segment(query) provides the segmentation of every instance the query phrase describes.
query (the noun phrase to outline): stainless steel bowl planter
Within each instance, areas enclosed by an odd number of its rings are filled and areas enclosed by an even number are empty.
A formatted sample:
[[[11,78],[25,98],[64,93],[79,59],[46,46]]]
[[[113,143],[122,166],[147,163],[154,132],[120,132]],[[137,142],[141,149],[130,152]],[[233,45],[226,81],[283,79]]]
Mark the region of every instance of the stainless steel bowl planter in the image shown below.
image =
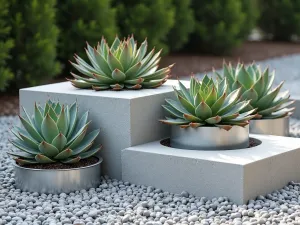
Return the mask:
[[[245,126],[247,127],[233,126],[229,131],[216,127],[181,128],[178,126],[172,126],[171,131],[170,145],[174,148],[186,149],[195,150],[228,150],[246,148],[249,146],[249,125]]]
[[[88,189],[93,187],[97,187],[100,183],[101,175],[101,166],[102,158],[99,158],[98,162],[92,165],[84,167],[79,168],[67,169],[36,169],[28,168],[20,166],[15,163],[14,165],[15,173],[15,183],[17,188],[23,191],[53,194],[66,193],[73,192],[77,190]]]
[[[272,119],[260,119],[250,120],[250,133],[257,134],[271,135],[284,136],[289,136],[289,117],[282,117],[284,118]]]

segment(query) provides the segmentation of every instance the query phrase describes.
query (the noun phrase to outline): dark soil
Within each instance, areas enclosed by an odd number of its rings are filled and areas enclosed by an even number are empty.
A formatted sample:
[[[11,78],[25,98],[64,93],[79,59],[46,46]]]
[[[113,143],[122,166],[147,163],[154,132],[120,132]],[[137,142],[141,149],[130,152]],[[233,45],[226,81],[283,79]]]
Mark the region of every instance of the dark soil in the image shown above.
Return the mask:
[[[185,54],[181,53],[175,54],[162,58],[161,66],[166,66],[171,64],[176,63],[172,70],[172,79],[176,79],[178,77],[189,76],[193,73],[198,73],[209,72],[213,68],[217,69],[222,68],[223,61],[232,62],[232,64],[236,64],[237,62],[250,63],[254,61],[259,61],[271,58],[284,56],[294,54],[300,53],[300,43],[278,42],[272,42],[262,41],[260,42],[247,42],[242,45],[238,48],[229,56],[198,55],[196,54]]]
[[[69,164],[65,164],[57,162],[58,163],[40,164],[36,164],[24,165],[23,167],[35,169],[69,169],[85,167],[96,164],[99,160],[99,159],[95,157],[90,157],[92,158],[83,159],[78,162],[79,163]]]
[[[0,116],[13,115],[18,115],[19,113],[19,96],[17,95],[5,95],[1,96],[0,94]]]
[[[262,143],[258,140],[253,138],[249,138],[249,147],[247,148],[251,148],[259,145]],[[160,143],[165,146],[168,147],[172,148],[170,144],[170,138],[169,138],[162,140]]]

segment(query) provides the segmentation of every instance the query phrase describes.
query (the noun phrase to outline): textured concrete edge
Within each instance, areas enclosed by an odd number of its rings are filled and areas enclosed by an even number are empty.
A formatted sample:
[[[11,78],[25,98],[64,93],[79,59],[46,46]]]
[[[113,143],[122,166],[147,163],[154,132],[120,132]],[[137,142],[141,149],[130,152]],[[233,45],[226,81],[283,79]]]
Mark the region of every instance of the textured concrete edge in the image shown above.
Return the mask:
[[[126,152],[122,152],[122,179],[135,184],[153,186],[160,189],[174,193],[180,193],[183,191],[187,191],[196,196],[205,196],[210,198],[222,196],[229,196],[233,201],[241,203],[243,202],[243,195],[242,188],[243,184],[241,179],[233,179],[236,177],[241,177],[244,169],[240,166],[224,163],[210,162],[206,160],[167,156],[142,152],[129,151],[123,150]],[[225,176],[219,173],[220,170],[225,170],[229,173]]]
[[[51,93],[66,94],[82,96],[92,96],[104,98],[128,99],[135,99],[142,98],[148,96],[154,96],[159,95],[165,93],[173,92],[173,86],[178,87],[178,80],[169,80],[164,84],[158,88],[154,88],[135,90],[130,90],[114,91],[112,90],[96,91],[89,89],[79,89],[74,87],[68,82],[64,82],[49,84],[38,86],[20,89],[19,94],[22,92],[27,91],[47,93]],[[182,80],[180,81],[187,87],[189,87],[189,82]]]
[[[299,161],[300,155],[300,146],[291,151],[287,151],[277,155],[271,156],[263,160],[257,160],[256,162],[250,163],[244,166],[244,191],[245,199],[253,199],[259,195],[264,195],[270,193],[283,187],[290,181],[300,181],[300,173],[299,175],[300,167]]]
[[[294,112],[292,116],[293,118],[300,119],[300,96],[292,96],[292,100],[296,101],[295,102],[293,105],[295,108]]]
[[[131,123],[130,129],[133,131],[130,137],[131,142],[131,146],[139,145],[154,141],[170,135],[170,131],[169,127],[159,122],[159,120],[164,118],[165,113],[161,105],[163,105],[165,101],[165,98],[174,98],[172,91],[167,93],[163,93],[155,97],[151,96],[147,96],[143,98],[131,99],[130,104],[130,125]],[[145,137],[149,136],[149,132],[152,132],[151,139]]]
[[[295,138],[260,135],[250,135],[258,139],[263,139],[265,143],[254,151],[249,150],[246,154],[242,154],[238,157],[239,154],[224,154],[224,160],[230,159],[230,162],[220,161],[215,159],[216,154],[212,155],[211,159],[206,157],[202,158],[193,157],[190,150],[179,150],[173,149],[173,152],[168,152],[169,147],[161,146],[158,141],[138,146],[133,146],[122,151],[122,179],[137,184],[154,186],[170,192],[177,193],[185,190],[198,196],[214,197],[217,196],[226,196],[238,204],[243,204],[259,195],[263,195],[281,188],[287,183],[292,180],[300,180],[300,174],[296,172],[300,170],[300,165],[296,164],[300,156],[300,140]],[[252,156],[252,161],[244,161]],[[282,148],[286,142],[288,147]]]
[[[249,148],[231,150],[227,150],[209,151],[205,150],[201,151],[181,149],[168,147],[160,144],[161,139],[151,142],[144,144],[128,147],[127,150],[133,151],[150,152],[156,154],[164,154],[172,156],[177,156],[189,158],[196,158],[215,161],[239,165],[244,165],[277,155],[297,149],[298,145],[300,148],[300,139],[289,137],[278,136],[268,135],[250,134],[250,137],[262,141],[259,145]],[[225,156],[232,157],[231,161],[227,162],[228,158],[224,157]],[[218,158],[211,159],[212,156],[218,156]],[[271,152],[270,148],[274,148]]]

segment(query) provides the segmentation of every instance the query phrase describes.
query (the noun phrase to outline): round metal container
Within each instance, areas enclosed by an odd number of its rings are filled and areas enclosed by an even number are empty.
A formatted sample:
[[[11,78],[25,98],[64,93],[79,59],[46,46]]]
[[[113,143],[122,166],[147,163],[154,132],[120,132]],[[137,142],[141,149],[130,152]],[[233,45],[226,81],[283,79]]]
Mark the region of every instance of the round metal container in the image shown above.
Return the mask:
[[[184,149],[197,150],[226,150],[246,148],[249,146],[249,125],[245,126],[247,127],[233,126],[229,131],[216,127],[181,128],[178,126],[172,126],[170,142],[171,147]]]
[[[66,193],[73,192],[77,190],[88,189],[93,187],[97,187],[100,183],[101,175],[101,166],[102,158],[99,158],[99,160],[96,164],[85,167],[70,169],[35,169],[22,167],[14,163],[15,173],[15,178],[16,188],[20,189],[23,191],[43,193],[52,194]]]
[[[262,119],[250,120],[250,133],[257,134],[271,135],[284,136],[289,136],[289,117],[283,117],[285,118],[271,119]]]

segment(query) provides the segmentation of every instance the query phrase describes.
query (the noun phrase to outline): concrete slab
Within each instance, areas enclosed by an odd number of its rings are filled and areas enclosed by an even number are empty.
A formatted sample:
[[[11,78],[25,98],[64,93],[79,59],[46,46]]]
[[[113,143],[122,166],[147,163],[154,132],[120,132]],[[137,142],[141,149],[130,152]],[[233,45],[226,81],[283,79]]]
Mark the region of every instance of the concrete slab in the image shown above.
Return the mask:
[[[219,151],[204,151],[177,149],[164,146],[158,141],[128,148],[122,151],[122,177],[124,181],[128,181],[136,184],[153,186],[174,193],[180,193],[185,190],[197,196],[205,196],[210,198],[222,196],[226,196],[238,204],[246,203],[250,199],[254,198],[258,195],[263,195],[269,193],[286,185],[291,180],[296,181],[300,181],[300,139],[287,137],[260,135],[251,135],[251,137],[261,140],[261,144],[251,148],[235,150]]]
[[[91,129],[100,128],[101,132],[96,142],[103,143],[103,149],[101,153],[104,160],[103,165],[104,173],[114,178],[121,179],[121,150],[128,147],[145,143],[160,139],[169,135],[169,128],[159,123],[158,120],[164,117],[164,112],[161,106],[164,102],[164,98],[175,98],[172,85],[176,86],[178,82],[174,80],[169,80],[161,87],[154,89],[131,90],[117,91],[97,91],[74,88],[69,82],[65,82],[23,89],[20,90],[20,106],[24,106],[28,112],[33,113],[34,105],[35,101],[44,104],[47,99],[60,100],[60,102],[70,104],[77,100],[79,107],[79,113],[90,110],[90,119],[92,120]],[[184,84],[188,85],[188,81]]]

